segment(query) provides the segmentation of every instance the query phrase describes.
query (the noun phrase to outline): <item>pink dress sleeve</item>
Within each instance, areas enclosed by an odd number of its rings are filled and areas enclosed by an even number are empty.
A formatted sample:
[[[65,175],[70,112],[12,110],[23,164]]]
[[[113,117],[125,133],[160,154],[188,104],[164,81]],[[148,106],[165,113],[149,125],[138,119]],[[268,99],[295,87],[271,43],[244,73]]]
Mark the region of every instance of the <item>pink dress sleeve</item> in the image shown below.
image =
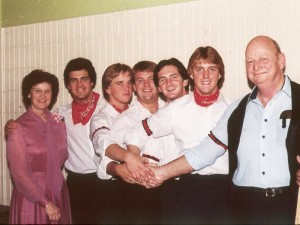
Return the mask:
[[[27,147],[24,139],[21,125],[19,124],[16,129],[12,131],[7,140],[7,157],[11,174],[14,182],[15,186],[20,193],[30,201],[37,203],[44,206],[49,202],[49,198],[48,198],[43,190],[35,181],[30,170],[30,166],[28,164],[27,151]]]

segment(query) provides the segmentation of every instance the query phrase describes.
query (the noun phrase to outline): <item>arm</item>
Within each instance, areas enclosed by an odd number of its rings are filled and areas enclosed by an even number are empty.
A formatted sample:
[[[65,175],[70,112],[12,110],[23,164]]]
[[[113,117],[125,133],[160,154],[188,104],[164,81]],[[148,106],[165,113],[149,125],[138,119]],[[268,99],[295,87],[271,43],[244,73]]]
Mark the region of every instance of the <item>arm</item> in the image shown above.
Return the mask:
[[[134,179],[141,183],[145,180],[147,183],[149,180],[149,176],[153,176],[154,175],[152,171],[149,167],[146,166],[147,160],[143,159],[139,154],[125,150],[117,144],[112,144],[108,146],[108,147],[105,151],[107,156],[112,159],[118,161],[126,163],[127,169],[131,172]]]
[[[107,117],[104,112],[102,112],[93,116],[91,120],[90,127],[90,138],[92,142],[95,151],[97,155],[98,155],[102,158],[104,154],[104,148],[105,150],[107,144],[105,143],[109,140],[110,136],[111,118]]]
[[[183,174],[187,174],[193,172],[194,170],[188,162],[185,156],[181,156],[173,161],[161,167],[153,168],[155,172],[155,175],[158,180],[164,181],[170,179],[170,178],[179,176]]]
[[[107,166],[107,173],[113,176],[118,176],[124,180],[125,182],[130,183],[135,183],[135,181],[133,177],[127,167],[126,164],[119,164],[115,162],[110,162]]]
[[[15,120],[11,119],[7,121],[4,127],[5,135],[6,138],[8,138],[8,137],[13,130],[17,127],[18,123],[15,122]]]
[[[161,108],[155,113],[141,121],[132,128],[129,131],[126,135],[125,139],[125,143],[128,147],[128,145],[133,145],[139,148],[140,149],[142,149],[149,138],[151,135],[153,138],[157,138],[166,136],[172,134],[173,132],[172,128],[175,121],[173,121],[173,109],[170,104],[168,106]]]
[[[11,174],[16,188],[17,190],[29,200],[37,203],[45,207],[50,201],[50,200],[46,195],[42,189],[35,181],[33,178],[29,168],[27,156],[26,151],[26,145],[23,134],[22,129],[20,125],[18,125],[17,128],[12,131],[9,136],[7,142],[7,157]]]

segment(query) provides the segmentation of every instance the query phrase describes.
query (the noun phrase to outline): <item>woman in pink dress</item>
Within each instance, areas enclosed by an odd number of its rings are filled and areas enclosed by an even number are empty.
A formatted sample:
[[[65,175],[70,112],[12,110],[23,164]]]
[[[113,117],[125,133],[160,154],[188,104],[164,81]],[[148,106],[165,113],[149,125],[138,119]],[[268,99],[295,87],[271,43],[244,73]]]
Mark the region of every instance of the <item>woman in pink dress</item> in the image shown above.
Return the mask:
[[[62,167],[67,157],[66,134],[65,124],[63,120],[60,116],[53,114],[49,111],[56,101],[59,89],[58,79],[55,75],[39,70],[35,70],[23,78],[22,87],[22,93],[23,101],[27,111],[16,120],[17,124],[16,128],[11,131],[7,139],[7,157],[14,186],[11,199],[9,222],[13,224],[71,224],[71,217],[68,193],[62,171]]]

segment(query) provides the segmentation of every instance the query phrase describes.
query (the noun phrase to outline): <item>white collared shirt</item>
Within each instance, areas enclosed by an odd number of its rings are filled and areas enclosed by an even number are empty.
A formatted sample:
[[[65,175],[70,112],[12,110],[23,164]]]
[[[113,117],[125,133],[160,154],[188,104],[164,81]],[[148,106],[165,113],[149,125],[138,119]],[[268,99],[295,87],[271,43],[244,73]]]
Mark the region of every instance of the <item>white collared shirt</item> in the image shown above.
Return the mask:
[[[95,160],[99,157],[96,157],[94,149],[89,137],[90,131],[90,120],[85,126],[80,123],[75,125],[74,126],[72,116],[72,109],[71,104],[67,104],[58,108],[57,112],[64,117],[65,122],[66,126],[67,136],[68,158],[65,163],[65,167],[69,170],[73,172],[83,174],[96,172],[97,167]],[[95,110],[93,114],[94,115],[99,112],[99,110],[104,106],[100,103],[100,99],[99,99]]]
[[[106,102],[104,106],[100,111],[100,112],[94,115],[91,120],[90,129],[90,138],[93,144],[94,149],[99,159],[97,166],[97,175],[99,178],[106,179],[104,178],[108,179],[112,176],[106,174],[106,166],[104,171],[100,164],[107,165],[107,164],[112,161],[105,155],[105,149],[110,139],[110,131],[112,124],[114,121],[120,114],[115,108],[108,103]]]
[[[194,94],[191,93],[170,103],[166,106],[158,110],[157,112],[147,119],[148,126],[152,132],[151,138],[157,138],[173,134],[179,150],[175,158],[177,158],[185,153],[190,148],[195,146],[201,142],[215,125],[220,117],[227,107],[230,102],[230,100],[226,98],[220,93],[217,101],[208,107],[202,107],[196,104],[194,98]],[[137,124],[126,137],[126,144],[132,144],[142,148],[144,144],[149,137],[143,127],[142,123]],[[212,165],[206,168],[203,168],[195,173],[206,175],[211,174],[228,174],[228,157],[227,153],[221,157]],[[170,156],[164,155],[165,159]]]

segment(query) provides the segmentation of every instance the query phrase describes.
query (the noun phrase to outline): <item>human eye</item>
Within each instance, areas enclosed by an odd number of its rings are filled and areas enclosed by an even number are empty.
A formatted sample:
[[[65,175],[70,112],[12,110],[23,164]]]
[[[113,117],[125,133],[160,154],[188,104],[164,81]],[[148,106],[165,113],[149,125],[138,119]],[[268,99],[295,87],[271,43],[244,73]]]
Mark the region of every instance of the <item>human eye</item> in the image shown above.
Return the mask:
[[[90,78],[89,77],[83,77],[80,79],[84,82],[86,82],[90,81]]]
[[[247,62],[246,63],[249,65],[254,63],[254,60],[250,59],[249,59],[245,61]]]
[[[141,79],[137,79],[136,82],[138,84],[140,84],[144,81]]]
[[[117,82],[116,83],[117,86],[122,86],[123,84],[123,82],[121,81],[119,81]]]
[[[37,94],[41,93],[41,90],[36,88],[32,90],[34,91],[33,92]]]
[[[197,67],[196,70],[196,72],[200,72],[204,69],[201,67]]]
[[[171,76],[172,80],[176,80],[179,79],[180,76],[178,74],[174,74]]]
[[[159,84],[162,84],[166,82],[166,79],[167,78],[163,77],[159,79]]]
[[[215,66],[211,67],[210,66],[210,71],[214,72],[217,71],[217,67]]]
[[[71,78],[70,80],[69,78],[69,83],[75,83],[77,80],[75,78]]]

